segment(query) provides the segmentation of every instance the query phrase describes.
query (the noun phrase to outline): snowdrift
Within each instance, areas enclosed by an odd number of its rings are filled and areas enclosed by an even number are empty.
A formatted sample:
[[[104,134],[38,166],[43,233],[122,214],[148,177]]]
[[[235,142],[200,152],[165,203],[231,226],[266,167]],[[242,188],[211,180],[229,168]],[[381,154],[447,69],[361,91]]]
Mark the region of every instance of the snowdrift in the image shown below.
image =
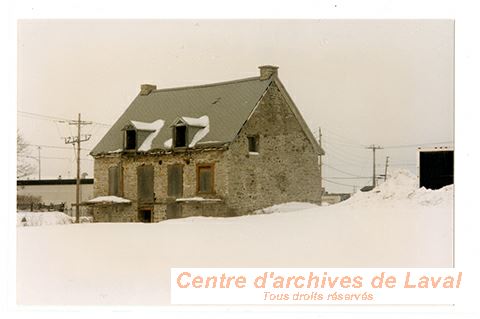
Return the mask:
[[[170,220],[156,224],[122,223],[75,224],[44,227],[17,227],[17,302],[21,304],[72,305],[169,305],[170,267],[452,267],[453,258],[453,186],[435,191],[417,189],[410,173],[399,172],[385,183],[369,193],[359,193],[342,203],[325,207],[302,203],[289,203],[265,209],[266,214],[252,215],[230,218],[196,217]]]
[[[39,226],[60,225],[64,225],[74,223],[75,218],[67,215],[62,212],[17,212],[17,227],[22,226]],[[80,216],[80,223],[87,223],[93,221],[91,217]]]
[[[368,192],[358,192],[349,199],[339,204],[352,207],[373,207],[387,205],[402,205],[406,207],[434,206],[444,204],[448,205],[452,203],[453,197],[453,185],[447,186],[439,190],[433,190],[417,187],[417,177],[409,171],[401,169],[395,171],[392,175],[385,183],[381,184],[374,189]]]
[[[42,226],[51,225],[70,224],[73,222],[71,217],[67,215],[62,212],[17,212],[17,226]]]

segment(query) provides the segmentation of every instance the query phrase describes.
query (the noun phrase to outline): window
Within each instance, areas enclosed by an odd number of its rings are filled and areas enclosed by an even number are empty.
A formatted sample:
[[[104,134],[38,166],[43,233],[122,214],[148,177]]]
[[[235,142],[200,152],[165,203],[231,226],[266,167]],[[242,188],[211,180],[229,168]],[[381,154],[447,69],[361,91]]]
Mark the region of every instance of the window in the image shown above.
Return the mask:
[[[248,141],[248,151],[251,152],[257,153],[259,151],[258,144],[258,136],[249,136],[247,137]]]
[[[210,194],[214,193],[214,166],[212,165],[201,165],[197,166],[197,192],[200,193]]]
[[[136,149],[137,135],[135,130],[130,129],[125,131],[125,149],[130,150],[134,150]]]
[[[169,165],[167,169],[168,179],[167,194],[168,196],[179,197],[183,195],[183,166],[178,164],[174,164],[176,165]]]
[[[146,203],[154,203],[154,167],[151,165],[142,165],[137,167],[137,196],[139,204]]]
[[[118,166],[113,166],[108,169],[108,188],[109,186],[108,193],[110,195],[117,196],[121,196],[120,187],[120,167]]]
[[[175,129],[175,142],[174,146],[177,147],[185,147],[187,146],[186,141],[186,135],[187,127],[185,126],[176,126]]]

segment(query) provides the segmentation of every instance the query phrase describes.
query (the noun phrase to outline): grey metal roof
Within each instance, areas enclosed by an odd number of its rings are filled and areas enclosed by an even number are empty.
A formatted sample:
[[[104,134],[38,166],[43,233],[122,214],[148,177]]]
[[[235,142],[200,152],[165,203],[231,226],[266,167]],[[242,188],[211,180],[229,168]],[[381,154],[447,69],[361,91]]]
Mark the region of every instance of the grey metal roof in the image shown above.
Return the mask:
[[[92,155],[117,151],[123,148],[123,133],[122,129],[132,121],[151,122],[161,119],[166,121],[158,134],[152,141],[151,150],[162,149],[167,149],[163,144],[172,137],[172,128],[168,126],[179,117],[197,118],[207,115],[209,119],[209,132],[201,141],[207,146],[208,142],[223,143],[232,142],[270,84],[273,79],[262,80],[258,77],[254,77],[240,80],[197,86],[155,90],[147,95],[138,95],[131,104],[91,152]]]

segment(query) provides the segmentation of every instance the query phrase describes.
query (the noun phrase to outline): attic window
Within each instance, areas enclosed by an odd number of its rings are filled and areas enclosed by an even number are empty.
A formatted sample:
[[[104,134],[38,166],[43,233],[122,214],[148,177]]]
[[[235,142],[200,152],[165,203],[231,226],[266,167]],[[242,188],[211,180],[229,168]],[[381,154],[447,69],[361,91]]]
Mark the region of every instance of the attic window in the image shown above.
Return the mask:
[[[128,150],[135,150],[137,142],[136,144],[137,137],[136,130],[132,129],[129,129],[125,131],[125,149]]]
[[[259,149],[258,144],[258,136],[249,136],[247,137],[248,141],[248,149],[249,153],[258,153]]]
[[[175,133],[174,136],[175,143],[174,144],[175,147],[185,147],[187,146],[186,141],[187,132],[187,127],[185,126],[176,126],[174,130]]]

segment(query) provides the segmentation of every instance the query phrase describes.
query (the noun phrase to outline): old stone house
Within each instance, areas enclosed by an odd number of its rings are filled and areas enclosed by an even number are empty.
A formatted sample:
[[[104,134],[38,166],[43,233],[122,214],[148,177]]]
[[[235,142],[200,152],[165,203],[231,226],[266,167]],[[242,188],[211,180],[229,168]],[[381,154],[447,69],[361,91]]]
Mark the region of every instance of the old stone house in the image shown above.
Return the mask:
[[[317,159],[323,152],[291,98],[278,78],[277,66],[260,66],[260,75],[256,77],[205,85],[164,89],[158,89],[153,85],[142,85],[139,94],[90,154],[94,157],[94,196],[97,197],[93,211],[95,221],[154,222],[166,219],[191,216],[234,216],[246,214],[261,208],[290,201],[321,202],[321,170]]]

